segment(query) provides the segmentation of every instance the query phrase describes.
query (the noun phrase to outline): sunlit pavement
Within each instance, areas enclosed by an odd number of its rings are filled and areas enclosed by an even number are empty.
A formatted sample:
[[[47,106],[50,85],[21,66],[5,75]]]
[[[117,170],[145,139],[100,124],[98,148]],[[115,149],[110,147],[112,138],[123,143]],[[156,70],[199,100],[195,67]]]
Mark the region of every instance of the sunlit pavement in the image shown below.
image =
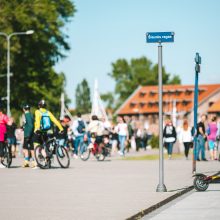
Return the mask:
[[[0,201],[0,219],[14,220],[15,219],[46,219],[50,220],[63,219],[125,219],[163,200],[177,192],[155,193],[158,182],[158,170],[159,165],[157,160],[149,161],[128,161],[111,158],[107,158],[104,162],[97,162],[93,157],[88,161],[84,162],[79,159],[71,159],[71,165],[69,169],[63,169],[59,168],[57,162],[51,170],[33,170],[30,168],[21,168],[22,159],[14,159],[11,169],[0,169],[1,184],[0,191],[1,198]],[[165,184],[168,190],[173,190],[186,187],[192,185],[192,160],[181,159],[165,160]],[[219,162],[214,161],[198,163],[198,171],[216,171],[219,167]],[[141,153],[146,155],[146,152]]]
[[[202,220],[216,220],[220,219],[220,212],[218,211],[220,208],[220,184],[213,184],[215,185],[210,185],[207,191],[203,192],[196,192],[195,190],[185,195],[152,213],[141,219],[146,220],[150,219],[153,220],[177,220],[175,219],[182,220],[193,220],[197,219]]]

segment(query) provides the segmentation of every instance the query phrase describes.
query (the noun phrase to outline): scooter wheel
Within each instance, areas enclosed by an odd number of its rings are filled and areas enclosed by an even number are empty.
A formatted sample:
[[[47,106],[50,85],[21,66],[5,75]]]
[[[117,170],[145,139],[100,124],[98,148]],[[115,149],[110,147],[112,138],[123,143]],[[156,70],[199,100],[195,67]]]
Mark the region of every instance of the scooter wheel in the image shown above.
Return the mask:
[[[197,176],[196,176],[193,183],[194,184],[194,188],[198,191],[204,191],[208,188],[209,184],[205,179],[206,177],[207,176],[202,174]]]

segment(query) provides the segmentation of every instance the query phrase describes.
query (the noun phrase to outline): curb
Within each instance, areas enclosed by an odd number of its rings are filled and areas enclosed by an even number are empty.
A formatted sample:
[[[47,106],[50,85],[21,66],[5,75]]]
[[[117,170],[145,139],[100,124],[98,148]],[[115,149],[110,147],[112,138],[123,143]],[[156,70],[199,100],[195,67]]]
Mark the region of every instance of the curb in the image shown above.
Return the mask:
[[[138,220],[150,213],[163,206],[170,202],[186,193],[190,192],[193,188],[194,190],[194,186],[191,186],[173,195],[150,207],[141,211],[134,215],[128,218],[125,219],[127,220]]]

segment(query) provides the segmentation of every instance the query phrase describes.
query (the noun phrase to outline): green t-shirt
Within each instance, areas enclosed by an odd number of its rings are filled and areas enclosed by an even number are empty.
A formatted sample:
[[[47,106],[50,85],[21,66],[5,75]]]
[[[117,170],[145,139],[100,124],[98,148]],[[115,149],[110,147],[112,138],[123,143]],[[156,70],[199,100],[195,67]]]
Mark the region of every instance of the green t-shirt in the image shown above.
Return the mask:
[[[25,115],[24,131],[24,137],[29,137],[33,134],[34,126],[34,121],[33,116],[30,112],[26,112]]]

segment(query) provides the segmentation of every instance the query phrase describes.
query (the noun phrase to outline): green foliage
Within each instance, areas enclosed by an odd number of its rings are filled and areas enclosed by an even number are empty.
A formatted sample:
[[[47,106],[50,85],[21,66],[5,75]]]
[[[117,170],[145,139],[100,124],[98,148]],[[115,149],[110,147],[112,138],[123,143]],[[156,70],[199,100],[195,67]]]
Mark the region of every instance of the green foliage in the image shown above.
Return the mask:
[[[86,79],[83,79],[83,81],[77,85],[76,92],[75,91],[76,105],[76,111],[85,114],[83,113],[87,113],[91,112],[91,104],[90,89],[88,83]]]
[[[159,136],[155,135],[153,135],[150,140],[149,143],[152,148],[159,148]]]
[[[112,106],[116,108],[124,102],[134,91],[139,85],[158,85],[158,64],[153,65],[151,61],[145,57],[140,57],[142,58],[133,59],[129,62],[124,59],[119,59],[114,63],[112,63],[112,72],[108,75],[115,80],[116,84],[114,94],[116,94],[117,102],[113,102]],[[179,76],[175,76],[174,75],[172,79],[170,74],[166,72],[165,68],[163,66],[163,84],[180,84],[181,82]],[[108,103],[112,103],[112,98],[109,93],[105,101],[108,101]]]
[[[64,27],[65,25],[75,13],[75,7],[71,0],[15,0],[11,1],[5,0],[0,0],[0,20],[1,32],[9,34],[15,32],[24,32],[28,30],[33,30],[35,31],[33,35],[13,36],[10,41],[11,45],[11,72],[13,73],[13,77],[11,77],[11,107],[18,110],[22,103],[27,102],[34,106],[36,106],[39,100],[43,98],[48,102],[50,109],[58,112],[60,108],[60,94],[64,91],[65,81],[64,73],[57,74],[53,67],[59,60],[65,57],[63,52],[70,49],[67,40],[68,36],[64,32]],[[0,74],[6,74],[6,50],[7,48],[6,41],[3,36],[0,36],[0,49],[1,53],[0,68]],[[0,92],[1,96],[6,96],[6,78],[1,78],[0,83]]]
[[[101,94],[101,98],[106,104],[106,108],[108,109],[112,109],[110,110],[114,109],[114,105],[113,107],[115,100],[113,94],[110,92],[106,92],[108,93]]]

